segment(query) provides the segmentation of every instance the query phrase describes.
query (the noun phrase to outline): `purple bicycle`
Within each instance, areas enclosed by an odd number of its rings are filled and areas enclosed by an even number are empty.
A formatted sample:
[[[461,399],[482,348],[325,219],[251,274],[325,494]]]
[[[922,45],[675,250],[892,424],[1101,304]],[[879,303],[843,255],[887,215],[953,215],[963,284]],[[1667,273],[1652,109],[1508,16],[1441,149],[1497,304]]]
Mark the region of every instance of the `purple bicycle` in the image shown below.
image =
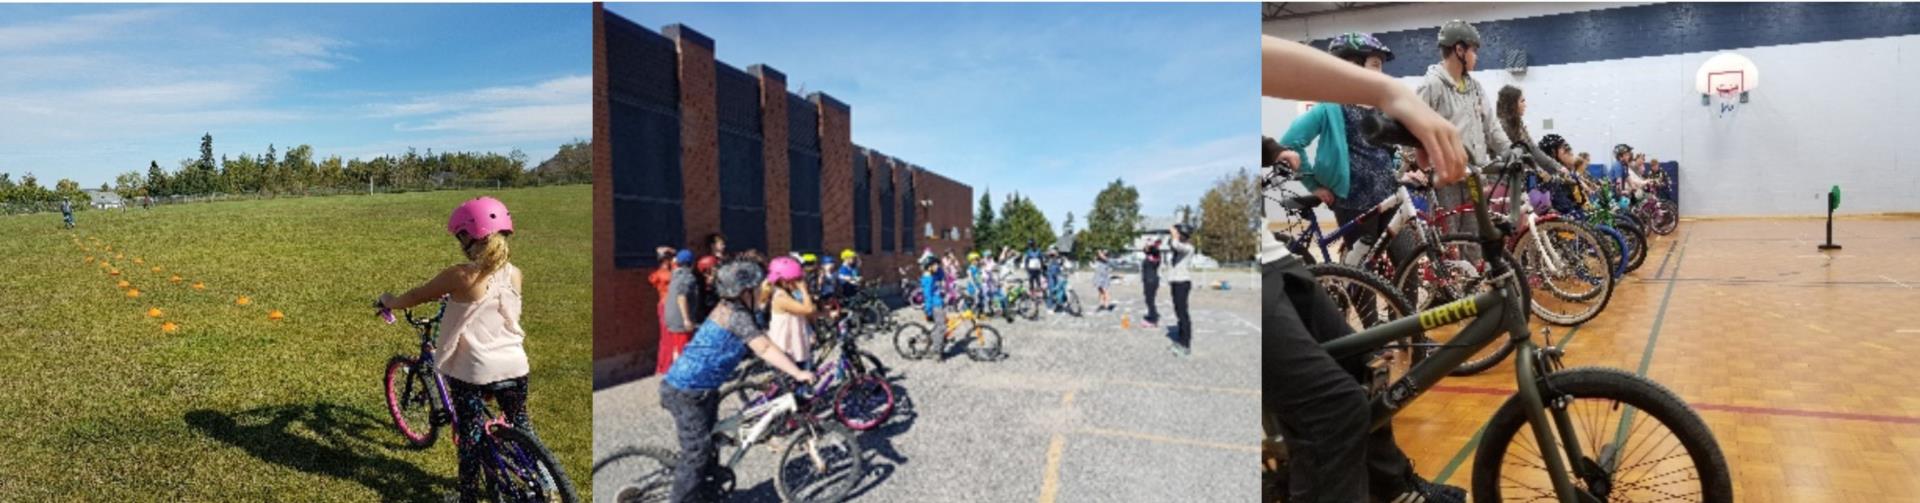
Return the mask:
[[[485,438],[463,439],[456,430],[457,443],[475,442],[482,453],[482,475],[485,489],[498,501],[571,503],[577,501],[575,488],[549,450],[533,434],[515,428],[503,418],[483,410]],[[445,307],[446,298],[442,297],[437,313],[430,318],[415,318],[409,309],[402,314],[419,335],[420,351],[418,356],[396,355],[389,360],[385,372],[384,387],[388,407],[398,430],[410,446],[423,449],[434,444],[441,428],[457,421],[444,377],[436,372],[433,341]],[[393,313],[376,303],[379,314],[389,325],[396,321]]]

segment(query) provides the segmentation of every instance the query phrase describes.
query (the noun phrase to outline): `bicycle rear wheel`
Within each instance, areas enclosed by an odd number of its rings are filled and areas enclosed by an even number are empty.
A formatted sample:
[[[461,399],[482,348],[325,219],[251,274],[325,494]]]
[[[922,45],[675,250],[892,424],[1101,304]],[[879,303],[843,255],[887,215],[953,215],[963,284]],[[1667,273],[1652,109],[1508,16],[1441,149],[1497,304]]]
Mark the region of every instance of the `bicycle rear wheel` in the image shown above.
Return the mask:
[[[1628,252],[1627,264],[1625,268],[1625,272],[1633,272],[1643,265],[1648,253],[1646,231],[1637,223],[1629,221],[1616,222],[1615,226],[1622,234],[1623,238],[1627,240]]]
[[[663,503],[669,501],[677,455],[670,450],[654,447],[628,447],[596,462],[592,468],[593,487],[599,489],[599,494],[612,496],[597,496],[594,501],[626,503]]]
[[[499,501],[572,503],[578,501],[575,489],[564,470],[546,447],[533,434],[507,425],[489,431],[495,448],[490,459],[486,460],[489,484]]]
[[[1022,295],[1019,299],[1015,301],[1015,310],[1018,315],[1030,321],[1038,320],[1042,309],[1040,300],[1030,295]]]
[[[1408,301],[1376,274],[1345,264],[1323,263],[1306,267],[1334,302],[1347,316],[1346,323],[1357,330],[1363,330],[1415,314]],[[1423,334],[1389,343],[1376,352],[1367,362],[1377,378],[1361,384],[1369,387],[1383,385],[1405,375],[1408,370],[1434,351],[1430,345],[1432,340]]]
[[[1541,222],[1535,233],[1521,234],[1514,243],[1517,263],[1527,274],[1526,286],[1531,293],[1528,309],[1543,321],[1562,326],[1576,325],[1591,320],[1604,310],[1610,300],[1615,279],[1604,271],[1607,263],[1598,238],[1578,225],[1561,221]],[[1549,258],[1558,259],[1549,265]]]
[[[781,500],[787,502],[840,502],[864,477],[864,458],[856,434],[838,423],[822,422],[808,426],[788,441],[775,476],[775,487]]]
[[[932,354],[934,342],[928,326],[915,322],[907,322],[900,325],[894,335],[894,345],[898,353],[903,357],[914,360],[922,359]]]
[[[1672,202],[1662,199],[1655,199],[1648,220],[1650,230],[1659,235],[1670,235],[1677,229],[1678,217],[1677,209]]]
[[[410,446],[417,448],[429,447],[435,443],[441,424],[433,420],[433,412],[435,404],[434,387],[430,371],[422,371],[419,361],[411,357],[395,356],[388,363],[384,377],[384,386],[389,411],[396,428]]]
[[[1570,434],[1584,455],[1566,464],[1575,487],[1587,494],[1582,501],[1696,501],[1720,503],[1733,501],[1733,490],[1724,454],[1704,421],[1673,393],[1657,383],[1617,369],[1588,367],[1559,371],[1546,376],[1540,390],[1560,443]],[[1503,493],[1523,498],[1555,494],[1544,459],[1527,419],[1519,396],[1510,397],[1489,422],[1475,457],[1472,495],[1480,502],[1503,501]]]

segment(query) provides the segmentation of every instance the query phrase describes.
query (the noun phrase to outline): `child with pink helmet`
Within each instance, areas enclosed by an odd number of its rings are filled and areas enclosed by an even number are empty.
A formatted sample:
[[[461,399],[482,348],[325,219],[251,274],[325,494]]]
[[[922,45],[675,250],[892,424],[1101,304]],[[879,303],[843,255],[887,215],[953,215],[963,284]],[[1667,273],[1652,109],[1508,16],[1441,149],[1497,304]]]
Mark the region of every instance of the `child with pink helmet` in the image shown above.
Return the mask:
[[[428,282],[399,295],[383,294],[379,299],[380,306],[394,310],[404,309],[446,297],[446,305],[434,351],[438,354],[437,371],[446,378],[459,424],[454,424],[465,438],[482,438],[481,413],[486,395],[493,394],[503,416],[519,429],[533,432],[526,404],[529,366],[524,346],[525,333],[520,325],[523,277],[521,271],[509,262],[508,237],[514,230],[510,212],[501,201],[487,196],[464,202],[453,211],[445,228],[456,239],[466,261],[447,267]],[[464,443],[458,446],[460,500],[471,500],[480,493],[479,480],[480,460],[472,447]]]

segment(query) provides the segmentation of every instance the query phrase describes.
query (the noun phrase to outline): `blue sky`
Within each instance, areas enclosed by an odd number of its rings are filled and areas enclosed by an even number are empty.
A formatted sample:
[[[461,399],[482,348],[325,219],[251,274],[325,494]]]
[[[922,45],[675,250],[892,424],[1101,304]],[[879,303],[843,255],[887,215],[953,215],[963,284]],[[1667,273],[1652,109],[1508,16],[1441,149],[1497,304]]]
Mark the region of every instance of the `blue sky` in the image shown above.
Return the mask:
[[[1140,189],[1144,213],[1164,216],[1179,204],[1195,204],[1215,179],[1239,167],[1256,167],[1259,127],[1258,4],[661,4],[609,4],[608,9],[653,30],[679,22],[715,39],[718,59],[737,68],[763,62],[787,74],[789,91],[822,91],[852,105],[854,142],[933,170],[993,194],[996,206],[1012,190],[1032,197],[1057,227],[1070,210],[1081,227],[1098,191],[1117,177]]]
[[[180,159],[197,157],[201,133],[214,135],[216,155],[260,154],[272,143],[282,152],[292,145],[311,144],[318,156],[369,157],[408,149],[507,151],[519,147],[536,163],[552,155],[561,143],[591,136],[591,6],[574,5],[0,5],[0,172],[34,174],[46,185],[67,177],[94,188],[121,172],[146,169],[150,160],[172,170]]]

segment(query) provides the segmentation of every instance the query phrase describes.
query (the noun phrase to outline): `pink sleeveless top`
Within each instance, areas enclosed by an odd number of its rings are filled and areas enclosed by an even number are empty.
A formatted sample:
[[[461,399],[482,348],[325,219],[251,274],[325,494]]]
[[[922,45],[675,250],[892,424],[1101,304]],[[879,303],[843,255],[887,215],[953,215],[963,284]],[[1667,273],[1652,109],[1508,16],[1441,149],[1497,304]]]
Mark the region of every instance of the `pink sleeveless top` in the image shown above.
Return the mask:
[[[438,370],[442,375],[473,384],[484,384],[526,376],[530,370],[523,344],[525,335],[520,324],[522,298],[512,281],[512,272],[518,269],[507,263],[487,279],[485,293],[473,303],[448,301],[436,347]]]

